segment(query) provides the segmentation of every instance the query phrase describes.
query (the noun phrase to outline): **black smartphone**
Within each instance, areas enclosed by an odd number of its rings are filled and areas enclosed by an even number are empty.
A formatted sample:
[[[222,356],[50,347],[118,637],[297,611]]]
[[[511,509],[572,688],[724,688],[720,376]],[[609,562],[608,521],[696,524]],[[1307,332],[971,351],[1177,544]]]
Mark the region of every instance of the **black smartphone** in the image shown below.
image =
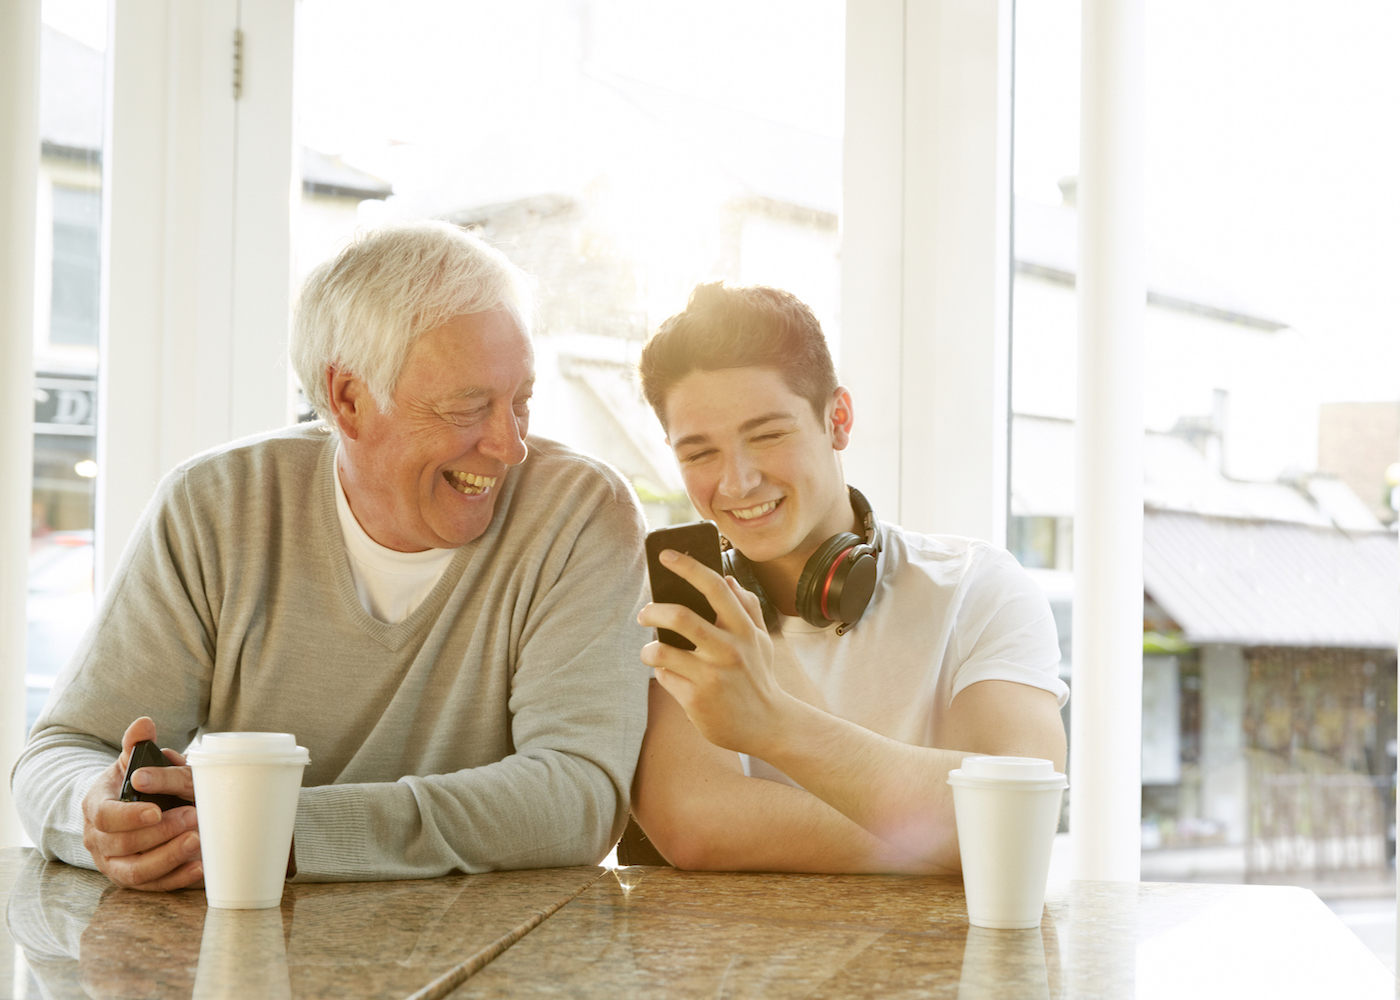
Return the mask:
[[[718,530],[713,522],[699,521],[656,530],[647,535],[646,546],[653,602],[679,604],[689,608],[709,622],[714,623],[717,616],[707,599],[690,584],[660,563],[659,554],[667,548],[687,554],[720,575],[724,575]],[[693,650],[696,646],[684,637],[668,629],[657,629],[659,641],[686,650]]]
[[[144,767],[164,767],[173,766],[155,742],[147,740],[136,744],[132,750],[119,798],[124,802],[151,802],[158,805],[163,811],[178,807],[193,804],[189,801],[177,796],[159,793],[143,793],[132,788],[132,779],[136,771]]]

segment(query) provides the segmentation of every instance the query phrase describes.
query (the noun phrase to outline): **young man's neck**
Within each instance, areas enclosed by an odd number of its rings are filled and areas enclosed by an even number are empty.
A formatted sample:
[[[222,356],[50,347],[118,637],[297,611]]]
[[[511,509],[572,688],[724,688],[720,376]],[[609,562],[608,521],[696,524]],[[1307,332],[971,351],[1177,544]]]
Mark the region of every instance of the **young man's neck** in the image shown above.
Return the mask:
[[[808,560],[827,539],[843,531],[849,531],[864,539],[865,529],[848,503],[844,508],[847,520],[843,522],[833,518],[826,531],[809,546],[804,546],[776,559],[765,562],[750,562],[755,576],[771,603],[782,615],[797,616],[796,599],[797,585]],[[843,497],[846,492],[843,485]]]

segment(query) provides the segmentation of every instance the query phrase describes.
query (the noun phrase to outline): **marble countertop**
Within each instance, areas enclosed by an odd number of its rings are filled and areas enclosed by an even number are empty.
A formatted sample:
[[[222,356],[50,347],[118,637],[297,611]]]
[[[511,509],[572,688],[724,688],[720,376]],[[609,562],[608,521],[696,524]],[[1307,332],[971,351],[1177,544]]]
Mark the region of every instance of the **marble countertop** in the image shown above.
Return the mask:
[[[1071,882],[1051,889],[1040,929],[998,932],[968,926],[960,881],[938,877],[711,874],[633,867],[601,879],[449,996],[454,1000],[489,997],[811,997],[943,997],[967,1000],[1014,998],[1243,998],[1396,997],[1395,978],[1311,892],[1285,887]]]
[[[179,1000],[314,998],[409,997],[436,1000],[489,962],[606,872],[594,867],[494,873],[414,881],[287,886],[280,909],[231,911],[207,908],[202,889],[155,895],[116,888],[98,873],[45,861],[31,849],[4,849],[0,851],[0,899],[5,900],[6,927],[12,942],[0,940],[0,996],[157,998]]]
[[[288,886],[281,908],[259,912],[207,909],[202,890],[152,895],[114,888],[99,874],[44,861],[31,850],[0,851],[0,889],[10,941],[0,932],[0,997],[305,998],[645,997],[945,997],[960,1000],[1125,998],[1396,997],[1396,980],[1311,892],[1285,887],[1074,882],[1052,887],[1039,929],[994,932],[968,926],[960,880],[936,877],[687,873],[665,868],[571,868],[448,877],[424,881]]]

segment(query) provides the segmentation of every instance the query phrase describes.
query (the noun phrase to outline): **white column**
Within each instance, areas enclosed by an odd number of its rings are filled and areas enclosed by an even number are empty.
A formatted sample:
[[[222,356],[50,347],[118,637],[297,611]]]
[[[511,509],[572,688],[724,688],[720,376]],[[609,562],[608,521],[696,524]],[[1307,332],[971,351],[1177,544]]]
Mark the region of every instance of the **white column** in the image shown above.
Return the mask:
[[[237,105],[237,147],[235,171],[234,262],[230,363],[229,438],[288,424],[292,419],[286,351],[293,286],[292,207],[300,198],[301,178],[293,125],[294,0],[239,0],[239,27],[243,35],[243,86]]]
[[[1006,510],[1007,366],[1010,258],[1011,0],[881,0],[848,5],[842,304],[842,376],[855,395],[856,431],[846,462],[847,480],[864,490],[881,516],[916,530],[962,534],[1004,543]]]
[[[17,846],[22,836],[10,795],[8,776],[25,740],[25,703],[27,571],[32,517],[33,443],[33,315],[36,200],[40,144],[38,120],[40,0],[8,0],[0,6],[0,846]]]
[[[1079,321],[1073,674],[1070,793],[1070,825],[1075,878],[1137,881],[1140,874],[1140,735],[1141,729],[1143,436],[1141,342],[1145,298],[1143,238],[1143,0],[1083,0],[1081,148],[1078,195],[1080,236],[1078,284]]]
[[[843,197],[841,220],[841,380],[852,390],[856,420],[851,447],[842,458],[847,479],[864,493],[880,517],[898,523],[901,519],[901,389],[903,292],[904,144],[904,0],[869,0],[847,4]]]
[[[158,479],[178,462],[204,449],[288,422],[285,351],[290,294],[290,219],[295,179],[291,95],[293,0],[162,0],[114,6],[110,130],[106,160],[109,247],[104,255],[108,310],[99,377],[98,586],[103,588]],[[235,96],[235,36],[242,31],[241,91]]]

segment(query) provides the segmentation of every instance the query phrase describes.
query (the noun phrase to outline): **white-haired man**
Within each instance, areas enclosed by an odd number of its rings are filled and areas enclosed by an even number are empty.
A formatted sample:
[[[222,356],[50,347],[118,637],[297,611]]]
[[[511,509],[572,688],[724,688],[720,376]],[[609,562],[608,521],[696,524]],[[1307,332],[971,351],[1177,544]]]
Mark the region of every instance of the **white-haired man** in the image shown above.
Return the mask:
[[[526,437],[533,372],[526,277],[496,250],[447,224],[424,223],[372,231],[314,272],[302,292],[292,338],[292,361],[322,421],[240,441],[191,459],[166,476],[125,554],[89,632],[60,678],[13,773],[12,783],[26,829],[45,856],[98,869],[123,886],[160,890],[196,885],[202,876],[195,805],[167,809],[118,799],[126,760],[136,742],[157,737],[183,748],[201,731],[291,731],[310,752],[288,870],[302,880],[365,880],[597,862],[621,832],[645,718],[646,682],[634,662],[646,634],[633,621],[644,590],[643,522],[629,486],[608,466],[552,442]],[[194,799],[187,766],[138,770],[136,789]]]

